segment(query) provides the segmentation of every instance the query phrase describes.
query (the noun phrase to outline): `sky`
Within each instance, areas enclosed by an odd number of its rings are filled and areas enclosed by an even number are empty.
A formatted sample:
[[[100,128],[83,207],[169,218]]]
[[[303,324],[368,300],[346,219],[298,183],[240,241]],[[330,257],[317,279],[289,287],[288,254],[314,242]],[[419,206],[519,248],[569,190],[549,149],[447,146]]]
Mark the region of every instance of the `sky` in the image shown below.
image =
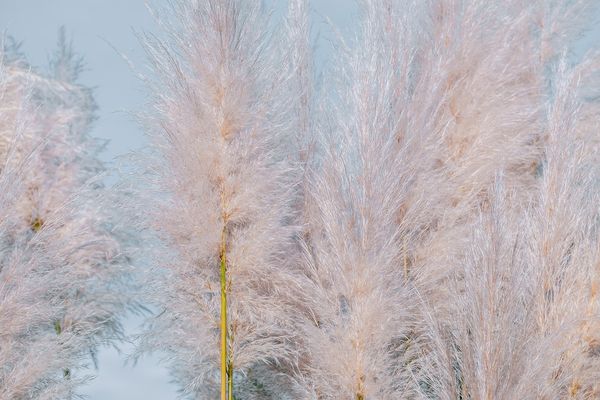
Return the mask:
[[[133,115],[144,108],[148,101],[148,95],[143,86],[136,77],[129,63],[142,70],[145,65],[145,55],[134,32],[156,32],[155,23],[143,0],[0,0],[0,31],[13,37],[22,44],[21,49],[32,65],[42,71],[47,67],[50,56],[56,47],[58,29],[64,26],[76,52],[84,58],[86,68],[79,81],[94,90],[95,99],[99,107],[96,120],[91,135],[109,140],[106,150],[101,156],[110,168],[114,158],[142,148],[147,142]],[[143,358],[135,365],[130,361],[125,364],[133,350],[133,345],[125,343],[120,345],[120,352],[112,348],[102,348],[99,354],[98,370],[90,372],[97,377],[80,392],[92,400],[168,400],[177,398],[176,388],[170,381],[167,369],[160,365],[160,357],[156,355]],[[312,0],[312,21],[320,38],[317,46],[320,62],[325,63],[329,40],[333,36],[324,20],[329,19],[342,29],[349,28],[356,11],[356,6],[347,0]],[[138,331],[140,318],[130,317],[125,323],[127,333],[132,334]],[[285,8],[286,0],[270,0],[277,14]],[[167,1],[155,0],[151,3],[159,6]]]
[[[128,61],[137,68],[144,68],[145,57],[134,32],[156,32],[155,23],[142,0],[0,0],[0,30],[22,42],[22,49],[32,65],[43,69],[56,45],[58,28],[64,26],[76,52],[84,57],[86,69],[79,81],[93,89],[99,107],[97,120],[91,135],[110,140],[102,158],[109,166],[116,157],[139,149],[146,145],[143,133],[132,114],[143,109],[147,101],[147,93],[128,64]],[[171,382],[166,368],[160,365],[158,354],[143,358],[134,366],[131,362],[124,364],[134,345],[124,343],[119,352],[109,347],[100,350],[98,371],[91,371],[98,377],[81,392],[91,400],[167,400],[177,398],[176,388]],[[353,26],[356,7],[350,0],[312,0],[312,20],[315,31],[319,33],[317,63],[326,64],[332,34],[324,20],[328,18],[343,31],[348,30]],[[596,25],[581,39],[578,48],[581,53],[600,38],[600,23]],[[128,334],[136,333],[140,322],[138,318],[130,317],[125,323]],[[276,12],[282,11],[285,6],[285,0],[273,0]],[[154,4],[160,5],[162,1],[156,0]]]

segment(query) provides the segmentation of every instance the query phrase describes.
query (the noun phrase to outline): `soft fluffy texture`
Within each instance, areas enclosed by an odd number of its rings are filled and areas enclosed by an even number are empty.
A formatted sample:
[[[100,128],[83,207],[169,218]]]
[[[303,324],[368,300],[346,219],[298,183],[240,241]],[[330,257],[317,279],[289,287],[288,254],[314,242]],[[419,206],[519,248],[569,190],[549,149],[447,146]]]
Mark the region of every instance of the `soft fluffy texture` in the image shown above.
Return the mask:
[[[62,399],[75,395],[77,385],[83,382],[86,372],[81,368],[91,363],[98,346],[122,336],[118,318],[124,309],[126,294],[123,290],[126,273],[126,258],[121,254],[119,240],[121,235],[114,223],[112,214],[101,206],[106,192],[97,176],[104,168],[96,157],[103,146],[88,135],[89,125],[93,117],[94,104],[90,92],[73,81],[79,68],[62,35],[60,50],[53,62],[54,77],[47,77],[36,73],[18,53],[3,51],[0,69],[0,166],[0,372],[0,399]]]
[[[237,399],[541,399],[598,397],[597,282],[598,278],[597,59],[590,55],[575,63],[568,55],[592,1],[453,0],[423,1],[361,0],[358,33],[347,42],[340,34],[332,66],[325,70],[321,86],[313,75],[308,2],[291,0],[283,28],[273,27],[260,5],[239,0],[175,1],[167,16],[156,14],[166,39],[144,38],[154,72],[146,79],[154,95],[149,112],[144,115],[152,145],[148,154],[141,154],[134,200],[136,223],[146,230],[148,300],[159,309],[142,341],[142,349],[164,351],[183,394],[200,399],[217,398],[219,375],[219,256],[224,237],[230,266],[228,280],[231,345],[235,370],[234,391]]]
[[[227,260],[227,278],[229,351],[233,362],[235,396],[242,398],[264,398],[264,394],[290,380],[279,371],[293,369],[297,359],[296,336],[292,323],[303,276],[298,266],[299,250],[296,238],[300,231],[293,205],[302,203],[297,193],[300,172],[294,149],[298,147],[293,131],[307,119],[298,110],[302,105],[288,95],[303,83],[293,78],[284,55],[294,54],[293,49],[280,48],[280,41],[273,37],[264,11],[257,2],[209,0],[174,2],[172,9],[155,11],[167,39],[144,38],[154,73],[146,79],[153,92],[151,111],[143,114],[152,146],[149,156],[142,162],[143,186],[136,189],[143,214],[138,221],[149,234],[147,250],[152,252],[149,263],[147,299],[158,311],[142,341],[144,349],[165,351],[175,378],[185,393],[197,398],[218,398],[219,369],[220,255],[224,241]],[[283,394],[273,394],[274,398],[283,398]]]

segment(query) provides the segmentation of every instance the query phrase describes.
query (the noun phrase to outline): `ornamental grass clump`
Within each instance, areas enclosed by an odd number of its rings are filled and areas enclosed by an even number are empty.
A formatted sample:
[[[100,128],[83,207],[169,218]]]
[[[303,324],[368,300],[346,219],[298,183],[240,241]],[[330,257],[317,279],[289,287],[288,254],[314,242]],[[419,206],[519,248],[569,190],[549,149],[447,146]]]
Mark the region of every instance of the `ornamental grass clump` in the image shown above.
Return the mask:
[[[165,37],[144,36],[152,71],[143,77],[152,93],[149,110],[141,115],[151,142],[148,151],[137,156],[130,204],[132,221],[143,233],[140,275],[146,287],[144,300],[157,310],[141,340],[141,351],[162,351],[184,395],[191,398],[258,399],[589,399],[598,397],[598,222],[598,59],[590,54],[577,61],[571,55],[577,34],[593,4],[589,1],[511,1],[457,0],[422,1],[360,0],[358,31],[351,39],[338,35],[332,61],[316,80],[307,1],[292,0],[281,26],[273,23],[263,6],[242,0],[175,1],[168,10],[154,13]]]
[[[37,73],[15,50],[3,50],[1,54],[0,79],[0,205],[0,399],[63,399],[76,395],[76,388],[84,382],[87,374],[84,368],[93,362],[98,347],[122,337],[119,318],[125,307],[127,297],[123,289],[127,275],[126,260],[120,249],[120,234],[110,212],[101,207],[107,193],[97,177],[104,167],[97,158],[103,144],[91,138],[89,132],[95,106],[89,90],[74,82],[80,67],[61,34],[60,48],[52,63],[52,74],[47,76]]]

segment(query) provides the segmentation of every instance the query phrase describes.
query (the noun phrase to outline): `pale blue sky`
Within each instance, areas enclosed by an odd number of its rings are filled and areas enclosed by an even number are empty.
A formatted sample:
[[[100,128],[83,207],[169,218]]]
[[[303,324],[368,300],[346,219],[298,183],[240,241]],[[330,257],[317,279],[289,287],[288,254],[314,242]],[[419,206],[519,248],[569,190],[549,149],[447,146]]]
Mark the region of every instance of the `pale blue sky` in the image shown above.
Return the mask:
[[[82,75],[80,81],[93,88],[99,109],[92,135],[111,140],[102,157],[106,162],[145,145],[145,140],[141,131],[131,114],[145,106],[146,92],[120,54],[124,54],[138,68],[144,68],[144,54],[133,31],[155,31],[154,23],[142,0],[0,0],[0,31],[12,36],[22,43],[22,49],[32,65],[43,70],[46,66],[49,56],[56,46],[58,28],[64,25],[77,53],[83,56],[87,69]],[[167,370],[159,365],[157,356],[143,358],[136,366],[124,365],[126,354],[131,352],[132,345],[122,344],[122,355],[111,349],[104,349],[100,352],[97,378],[82,391],[92,400],[168,400],[177,398],[176,388],[170,382]],[[352,1],[344,0],[313,0],[313,22],[320,33],[319,58],[324,61],[328,46],[327,38],[333,37],[323,20],[327,16],[336,24],[348,28],[356,8]],[[129,333],[134,333],[140,321],[131,317],[126,324]],[[278,10],[286,6],[287,0],[270,0]],[[152,4],[166,3],[159,0],[152,0]]]
[[[64,25],[73,41],[74,49],[85,58],[87,70],[81,77],[82,83],[95,88],[95,96],[99,106],[98,119],[94,127],[93,135],[111,140],[103,157],[105,161],[139,148],[146,144],[141,131],[129,113],[144,108],[146,92],[118,52],[125,54],[137,67],[144,67],[144,56],[133,31],[154,31],[154,24],[142,0],[0,0],[0,31],[4,31],[23,43],[22,49],[34,66],[45,67],[49,55],[54,50],[59,26]],[[136,367],[123,365],[125,355],[120,355],[113,349],[103,349],[100,354],[98,376],[83,392],[92,400],[164,400],[175,399],[177,395],[174,386],[170,384],[166,369],[158,365],[158,357],[143,358]],[[313,0],[313,22],[320,33],[319,49],[319,59],[321,63],[325,61],[328,47],[327,39],[333,36],[323,21],[324,17],[330,17],[333,23],[347,29],[352,26],[352,16],[355,12],[354,2],[347,0]],[[600,27],[597,23],[593,30],[581,40],[580,49],[588,48],[591,42],[600,39]],[[129,333],[134,332],[139,320],[132,318],[126,322]],[[285,5],[285,0],[273,0],[279,9]],[[123,344],[122,349],[125,354],[131,351],[131,346]]]

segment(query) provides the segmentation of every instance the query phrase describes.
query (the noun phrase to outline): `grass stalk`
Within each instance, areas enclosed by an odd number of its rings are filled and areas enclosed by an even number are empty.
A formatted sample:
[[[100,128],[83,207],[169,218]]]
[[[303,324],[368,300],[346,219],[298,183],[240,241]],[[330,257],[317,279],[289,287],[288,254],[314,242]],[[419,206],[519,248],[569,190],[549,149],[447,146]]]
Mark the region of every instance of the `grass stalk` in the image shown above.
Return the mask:
[[[221,240],[220,259],[220,298],[221,302],[220,323],[220,347],[221,355],[220,353],[221,389],[221,400],[227,400],[227,389],[229,377],[229,366],[227,352],[227,300],[226,277],[227,270],[226,247],[226,222],[224,221]],[[229,386],[231,387],[231,382],[229,382]]]

